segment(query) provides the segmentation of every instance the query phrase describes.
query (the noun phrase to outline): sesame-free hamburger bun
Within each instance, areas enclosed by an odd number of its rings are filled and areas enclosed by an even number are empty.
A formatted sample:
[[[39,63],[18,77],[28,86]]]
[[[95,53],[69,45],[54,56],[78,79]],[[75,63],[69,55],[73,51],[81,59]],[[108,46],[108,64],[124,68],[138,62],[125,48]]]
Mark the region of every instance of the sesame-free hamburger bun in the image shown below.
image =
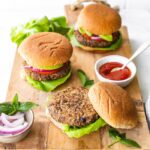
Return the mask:
[[[115,84],[108,83],[98,82],[91,87],[88,94],[90,100],[94,108],[99,115],[101,117],[111,126],[115,128],[129,129],[133,128],[137,125],[137,121],[138,122],[136,109],[133,102],[131,98],[126,91],[122,88]]]
[[[77,20],[77,27],[79,27],[83,28],[88,31],[96,35],[102,35],[111,34],[117,31],[118,31],[121,26],[121,18],[117,11],[110,7],[100,3],[96,4],[91,4],[83,8],[80,13]]]
[[[40,32],[42,33],[37,33],[33,35],[30,36],[23,41],[19,47],[18,50],[20,54],[24,59],[27,63],[29,65],[36,68],[39,68],[43,66],[45,67],[54,66],[66,63],[70,58],[72,54],[72,50],[73,50],[71,45],[67,38],[60,34],[52,32]]]

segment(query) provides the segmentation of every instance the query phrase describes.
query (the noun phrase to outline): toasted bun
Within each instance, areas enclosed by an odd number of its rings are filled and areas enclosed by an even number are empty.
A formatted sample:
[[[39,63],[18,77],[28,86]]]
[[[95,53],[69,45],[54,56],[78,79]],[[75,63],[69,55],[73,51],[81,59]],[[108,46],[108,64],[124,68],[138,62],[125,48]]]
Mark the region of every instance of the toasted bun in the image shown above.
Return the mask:
[[[103,53],[110,51],[112,50],[98,50],[94,49],[91,47],[86,46],[82,45],[83,46],[80,46],[83,50],[91,52],[90,51],[94,52],[92,51]]]
[[[138,122],[136,109],[132,100],[126,91],[117,85],[109,83],[106,83],[98,82],[90,88],[88,95],[93,106],[99,115],[110,125],[115,128],[129,129],[133,128],[137,125],[137,121]]]
[[[117,11],[103,4],[99,3],[100,4],[91,4],[83,8],[80,13],[77,20],[77,27],[81,27],[92,33],[97,35],[106,34],[112,34],[114,32],[118,31],[118,30],[121,26],[121,18]]]
[[[54,125],[62,130],[62,128],[63,124],[58,122],[53,119],[49,113],[48,108],[46,108],[46,115],[47,117]]]
[[[40,32],[42,33],[37,33],[33,35],[30,36],[23,41],[19,47],[18,50],[20,54],[25,60],[28,64],[37,68],[45,66],[43,67],[53,66],[65,63],[66,62],[69,60],[72,54],[72,47],[67,38],[63,36],[60,34],[52,32]]]

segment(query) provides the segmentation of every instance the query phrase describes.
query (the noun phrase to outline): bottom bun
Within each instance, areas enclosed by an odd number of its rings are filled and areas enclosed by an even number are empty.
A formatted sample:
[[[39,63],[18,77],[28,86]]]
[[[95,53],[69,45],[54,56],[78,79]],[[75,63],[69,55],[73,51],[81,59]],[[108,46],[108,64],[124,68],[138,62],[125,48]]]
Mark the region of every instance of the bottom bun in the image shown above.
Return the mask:
[[[90,52],[90,51],[94,52],[105,53],[109,51],[107,50],[96,50],[92,48],[94,47],[90,47],[82,45],[82,47],[80,44],[80,48],[82,48],[82,49]]]
[[[63,128],[63,124],[56,121],[52,118],[48,111],[48,108],[46,108],[46,115],[47,117],[54,125],[62,130]]]

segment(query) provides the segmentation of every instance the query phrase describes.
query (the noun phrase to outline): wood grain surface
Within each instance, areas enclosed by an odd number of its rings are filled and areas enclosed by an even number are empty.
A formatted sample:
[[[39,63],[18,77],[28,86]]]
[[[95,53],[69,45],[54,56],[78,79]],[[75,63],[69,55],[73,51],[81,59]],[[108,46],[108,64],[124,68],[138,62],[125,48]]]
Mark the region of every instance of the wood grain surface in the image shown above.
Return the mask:
[[[14,63],[12,70],[10,81],[8,89],[7,100],[11,100],[15,93],[18,93],[21,101],[30,100],[39,104],[40,104],[40,107],[34,110],[34,115],[35,117],[34,124],[31,131],[27,137],[23,140],[17,143],[11,144],[0,144],[0,149],[42,149],[40,150],[49,149],[60,149],[67,150],[88,149],[108,149],[106,146],[112,142],[108,135],[107,127],[105,127],[96,132],[85,136],[79,139],[68,138],[61,130],[56,127],[46,118],[45,113],[46,100],[48,95],[52,92],[45,93],[47,92],[40,91],[32,87],[25,81],[20,78],[20,72],[23,61],[16,51]],[[94,72],[94,64],[96,60],[102,57],[109,55],[115,54],[122,55],[127,57],[131,57],[131,49],[128,37],[127,28],[123,26],[120,30],[123,36],[123,44],[121,48],[115,51],[110,52],[106,53],[96,53],[86,52],[78,48],[74,48],[73,55],[71,59],[72,65],[72,75],[70,79],[66,83],[55,90],[55,92],[65,88],[69,86],[82,86],[77,76],[76,71],[78,68],[83,69],[90,78],[95,80],[96,83],[97,79]],[[131,130],[119,130],[127,133],[127,137],[135,140],[141,145],[143,150],[150,150],[150,136],[143,107],[142,99],[137,79],[136,77],[132,82],[126,89],[134,100],[137,108],[139,118],[139,122],[137,127]],[[77,17],[80,10],[74,11],[76,12],[71,11],[69,5],[65,6],[65,10],[68,21],[70,25],[75,23]],[[111,149],[116,150],[127,150],[132,149],[119,143],[114,145]]]

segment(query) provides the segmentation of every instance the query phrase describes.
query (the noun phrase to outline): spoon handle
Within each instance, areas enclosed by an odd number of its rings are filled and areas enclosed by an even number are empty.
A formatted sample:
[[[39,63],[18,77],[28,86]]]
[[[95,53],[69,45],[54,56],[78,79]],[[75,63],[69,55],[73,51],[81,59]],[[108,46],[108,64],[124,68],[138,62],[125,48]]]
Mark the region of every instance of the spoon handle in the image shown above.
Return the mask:
[[[124,68],[136,57],[146,50],[150,45],[150,40],[148,41],[147,41],[140,46],[132,56],[132,58],[131,56],[127,63],[124,64],[122,68]]]

